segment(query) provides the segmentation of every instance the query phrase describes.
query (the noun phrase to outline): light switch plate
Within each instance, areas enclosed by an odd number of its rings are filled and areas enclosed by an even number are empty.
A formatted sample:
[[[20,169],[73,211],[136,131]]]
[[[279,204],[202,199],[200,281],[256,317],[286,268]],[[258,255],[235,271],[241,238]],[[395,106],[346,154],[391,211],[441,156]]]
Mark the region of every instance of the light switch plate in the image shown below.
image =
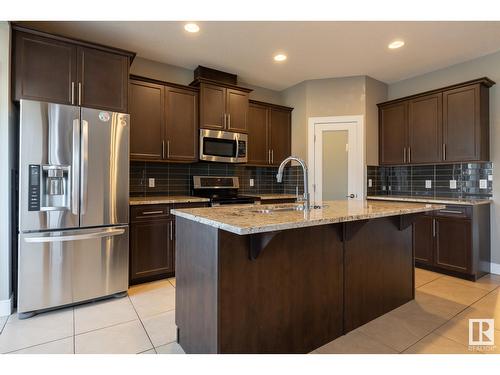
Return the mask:
[[[485,179],[480,179],[479,181],[479,185],[480,189],[486,189],[487,187],[487,180]]]
[[[249,183],[250,187],[254,187],[254,180],[252,177],[249,181]]]
[[[449,185],[450,189],[456,189],[457,187],[457,181],[455,180],[449,180]]]
[[[488,179],[489,181],[493,181],[493,175],[491,174],[492,175],[488,175]]]
[[[148,178],[148,187],[153,188],[155,187],[155,179],[153,178]]]
[[[372,179],[368,179],[368,187],[372,187],[373,184]]]
[[[431,189],[432,187],[432,180],[425,180],[425,188],[427,189]]]

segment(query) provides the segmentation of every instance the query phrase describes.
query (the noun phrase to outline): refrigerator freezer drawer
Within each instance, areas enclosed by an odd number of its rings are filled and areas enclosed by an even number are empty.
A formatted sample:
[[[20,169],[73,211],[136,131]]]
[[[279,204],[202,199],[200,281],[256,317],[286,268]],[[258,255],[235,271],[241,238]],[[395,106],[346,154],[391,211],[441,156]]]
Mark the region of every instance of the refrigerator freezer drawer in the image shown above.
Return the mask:
[[[128,226],[98,228],[23,234],[19,235],[19,261],[18,312],[22,313],[52,308],[102,297],[127,290],[128,286],[128,267],[129,251]]]

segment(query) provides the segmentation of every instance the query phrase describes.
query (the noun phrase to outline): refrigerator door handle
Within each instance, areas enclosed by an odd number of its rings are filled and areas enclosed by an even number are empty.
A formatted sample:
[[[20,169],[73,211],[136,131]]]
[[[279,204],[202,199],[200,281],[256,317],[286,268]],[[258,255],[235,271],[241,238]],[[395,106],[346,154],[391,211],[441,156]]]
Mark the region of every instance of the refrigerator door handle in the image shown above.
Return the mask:
[[[121,235],[125,233],[125,228],[117,228],[107,229],[96,232],[85,233],[79,234],[72,234],[57,236],[53,236],[51,232],[45,235],[33,237],[25,237],[24,241],[28,243],[44,243],[57,242],[74,241],[100,238]]]
[[[72,156],[71,179],[71,210],[73,215],[79,215],[79,202],[78,185],[78,181],[80,162],[80,123],[79,119],[74,119],[73,122],[72,147]]]
[[[88,181],[87,177],[88,173],[88,123],[85,119],[82,122],[82,130],[81,149],[82,155],[81,160],[82,160],[81,183],[81,203],[80,214],[82,215],[86,213],[87,205],[87,195]]]

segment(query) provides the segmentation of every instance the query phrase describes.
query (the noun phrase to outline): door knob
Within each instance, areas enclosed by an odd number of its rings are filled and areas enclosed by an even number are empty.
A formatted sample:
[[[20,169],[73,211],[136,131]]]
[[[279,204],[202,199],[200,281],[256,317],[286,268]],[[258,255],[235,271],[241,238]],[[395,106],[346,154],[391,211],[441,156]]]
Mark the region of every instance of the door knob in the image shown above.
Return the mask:
[[[350,194],[345,196],[348,198],[355,198],[355,194]]]

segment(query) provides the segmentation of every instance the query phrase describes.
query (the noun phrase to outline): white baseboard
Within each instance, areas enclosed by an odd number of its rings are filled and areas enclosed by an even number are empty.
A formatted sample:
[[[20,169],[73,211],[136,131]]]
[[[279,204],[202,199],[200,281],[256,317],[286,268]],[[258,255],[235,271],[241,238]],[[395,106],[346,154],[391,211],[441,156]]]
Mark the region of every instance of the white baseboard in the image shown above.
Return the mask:
[[[490,273],[498,275],[500,275],[500,264],[495,263],[491,263]]]
[[[12,303],[13,299],[11,295],[11,298],[10,298],[6,300],[0,300],[0,317],[7,316],[9,316],[12,312]]]

